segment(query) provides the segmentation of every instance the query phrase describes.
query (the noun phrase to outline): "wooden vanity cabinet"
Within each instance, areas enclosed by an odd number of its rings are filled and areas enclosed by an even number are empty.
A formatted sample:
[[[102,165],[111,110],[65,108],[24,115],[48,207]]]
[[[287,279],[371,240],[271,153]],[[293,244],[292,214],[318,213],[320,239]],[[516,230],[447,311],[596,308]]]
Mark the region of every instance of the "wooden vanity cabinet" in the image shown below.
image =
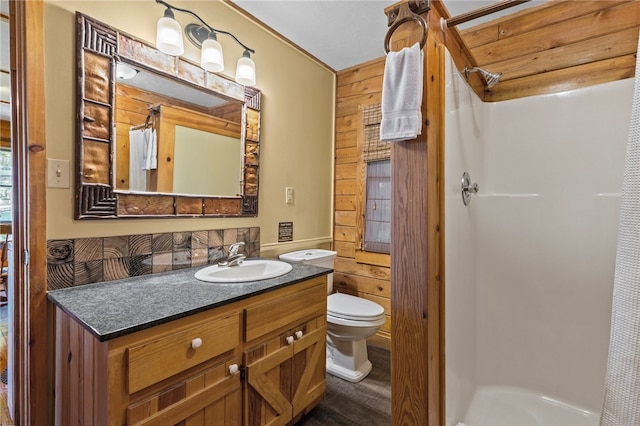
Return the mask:
[[[325,391],[326,294],[326,276],[323,276],[110,340],[102,342],[60,308],[56,308],[55,425],[188,425],[192,426],[280,425],[292,424],[323,399]]]
[[[236,309],[212,310],[107,341],[103,343],[58,307],[56,316],[55,424],[60,425],[174,425],[185,419],[189,425],[210,425],[204,419],[216,413],[229,411],[237,414],[225,425],[241,425],[241,381],[239,372],[232,365],[240,366],[241,357],[241,312]]]
[[[245,310],[246,327],[245,332],[246,348],[243,354],[243,361],[246,378],[246,390],[244,396],[245,426],[280,425],[293,424],[322,400],[326,390],[326,283],[321,286],[316,286],[290,295],[279,300],[272,300]]]

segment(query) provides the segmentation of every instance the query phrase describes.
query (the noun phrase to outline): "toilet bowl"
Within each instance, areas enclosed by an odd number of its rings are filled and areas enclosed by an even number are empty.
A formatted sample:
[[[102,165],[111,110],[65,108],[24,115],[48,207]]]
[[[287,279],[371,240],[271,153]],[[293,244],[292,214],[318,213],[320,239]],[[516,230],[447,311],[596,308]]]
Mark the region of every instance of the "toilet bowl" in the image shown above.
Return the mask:
[[[371,371],[372,365],[368,358],[366,339],[374,335],[385,323],[385,317],[384,308],[378,304],[363,298],[341,293],[331,294],[333,289],[333,273],[328,276],[327,285],[327,353],[326,368],[328,373],[352,382],[358,382],[365,378]],[[310,264],[329,268],[333,268],[337,252],[319,249],[310,249],[283,254],[278,257],[282,260],[293,262]]]
[[[385,316],[383,307],[369,300],[341,293],[335,293],[328,296],[327,303],[327,372],[352,382],[358,382],[365,378],[371,371],[372,365],[368,358],[366,339],[374,335],[385,323]]]

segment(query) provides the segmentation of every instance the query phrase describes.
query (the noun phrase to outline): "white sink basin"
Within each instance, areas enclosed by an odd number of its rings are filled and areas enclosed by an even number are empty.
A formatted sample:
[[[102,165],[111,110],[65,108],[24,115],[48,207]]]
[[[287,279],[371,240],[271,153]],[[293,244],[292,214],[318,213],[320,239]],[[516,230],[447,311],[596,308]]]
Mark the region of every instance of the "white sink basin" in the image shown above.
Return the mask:
[[[292,270],[292,265],[288,263],[276,260],[265,260],[260,259],[256,260],[246,260],[241,264],[237,266],[227,267],[223,267],[216,265],[212,265],[199,270],[195,274],[195,278],[203,281],[217,283],[234,283],[261,280],[273,278],[286,274]]]

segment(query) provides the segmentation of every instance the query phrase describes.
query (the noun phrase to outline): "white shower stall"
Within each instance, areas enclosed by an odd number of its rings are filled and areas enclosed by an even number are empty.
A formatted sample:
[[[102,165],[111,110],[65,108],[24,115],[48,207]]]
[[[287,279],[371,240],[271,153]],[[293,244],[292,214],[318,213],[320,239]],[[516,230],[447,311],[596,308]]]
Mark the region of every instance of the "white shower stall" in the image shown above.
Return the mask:
[[[619,208],[634,81],[630,79],[560,93],[486,104],[477,99],[447,54],[445,166],[446,292],[446,425],[487,426],[597,426],[602,400],[609,342]],[[464,171],[480,186],[467,207],[462,202],[461,181]]]

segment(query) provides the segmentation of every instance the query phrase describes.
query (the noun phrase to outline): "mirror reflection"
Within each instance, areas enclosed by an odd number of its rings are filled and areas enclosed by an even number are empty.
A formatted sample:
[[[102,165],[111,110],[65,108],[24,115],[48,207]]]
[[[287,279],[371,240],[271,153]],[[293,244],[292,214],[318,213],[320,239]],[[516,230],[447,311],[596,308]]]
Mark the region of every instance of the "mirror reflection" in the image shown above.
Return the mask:
[[[146,70],[136,65],[119,62],[116,69],[116,130],[114,187],[117,191],[165,193],[211,196],[242,196],[242,153],[244,149],[242,141],[242,102],[226,99],[210,91],[204,91]]]
[[[213,194],[224,196],[235,196],[241,193],[241,163],[242,159],[239,139],[183,126],[175,126],[175,160],[173,182],[173,191],[178,193]]]

